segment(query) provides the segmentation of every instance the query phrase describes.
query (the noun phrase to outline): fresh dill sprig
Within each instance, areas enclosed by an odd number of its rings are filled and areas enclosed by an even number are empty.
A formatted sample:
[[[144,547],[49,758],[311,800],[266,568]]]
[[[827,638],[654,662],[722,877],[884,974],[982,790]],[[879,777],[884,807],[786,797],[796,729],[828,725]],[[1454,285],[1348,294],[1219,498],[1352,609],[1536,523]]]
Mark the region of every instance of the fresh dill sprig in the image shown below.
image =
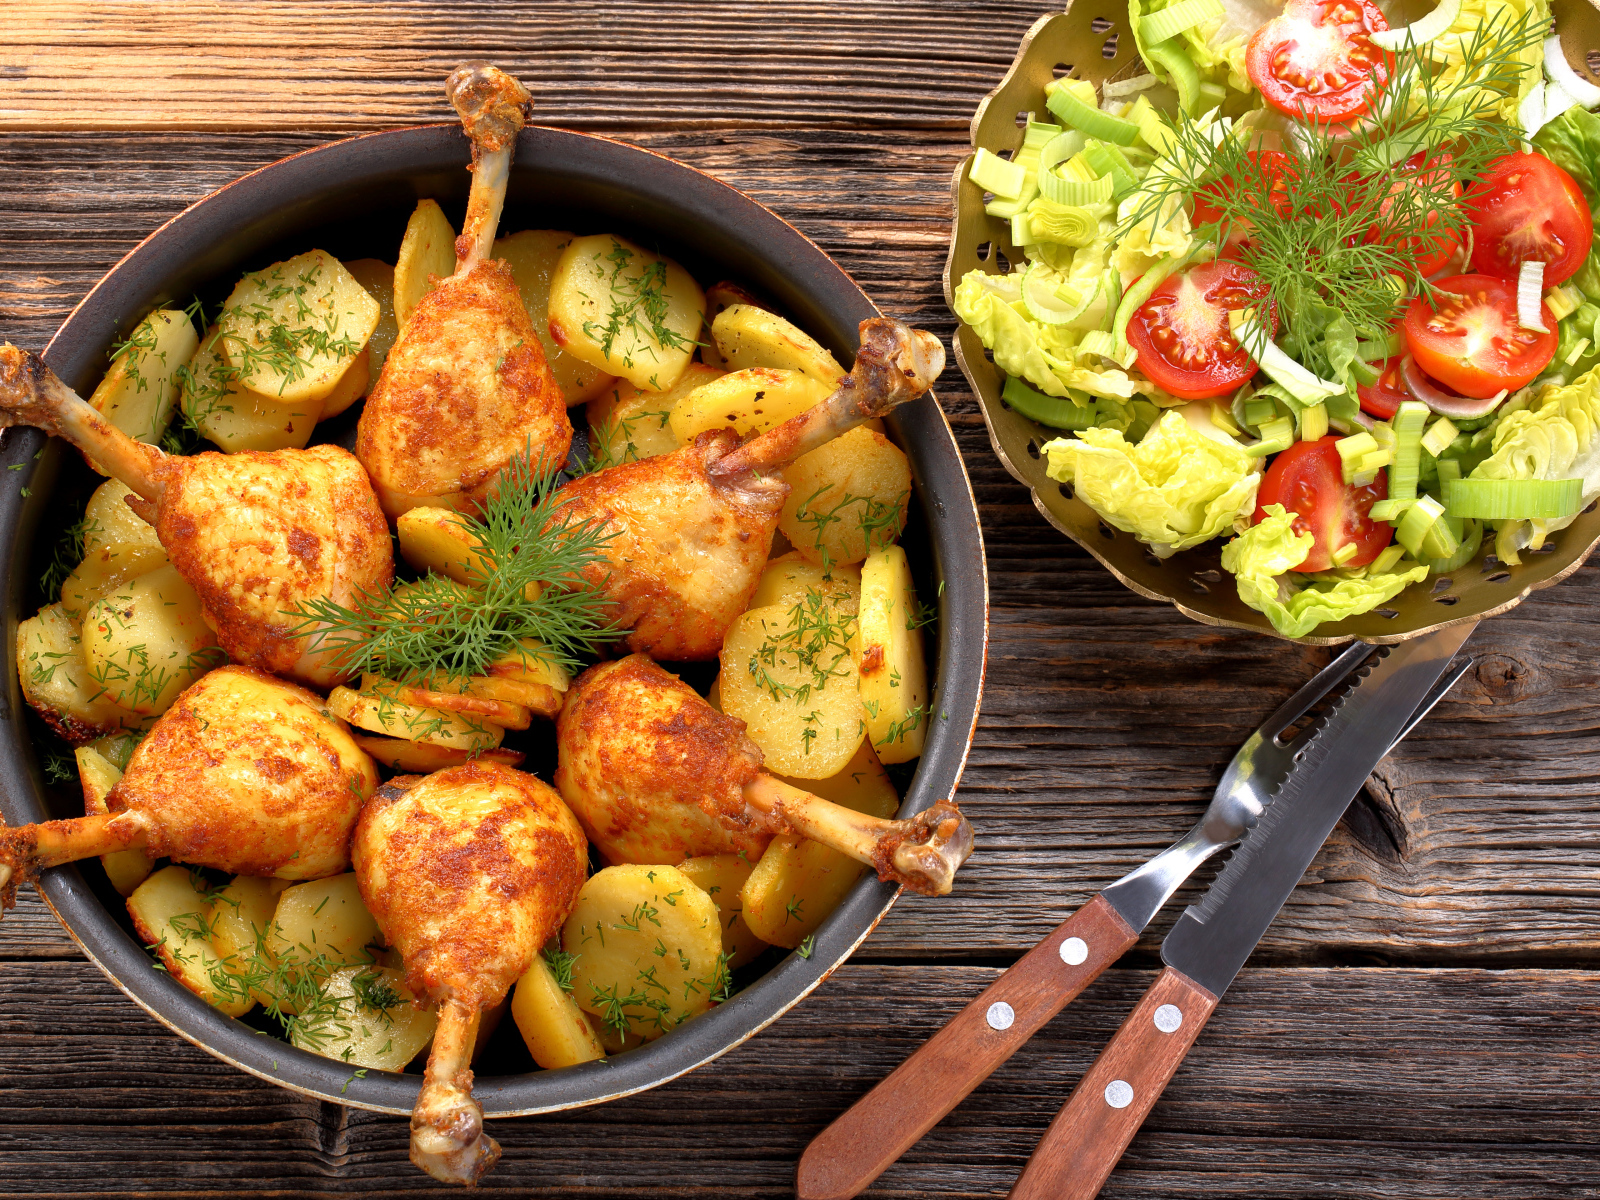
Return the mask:
[[[39,586],[48,603],[59,600],[62,586],[81,562],[86,552],[88,540],[102,531],[98,523],[84,517],[63,531],[54,550],[52,559],[40,577]]]
[[[570,995],[574,989],[572,974],[578,955],[567,953],[558,949],[548,949],[543,952],[544,960],[558,986]]]
[[[586,572],[604,567],[603,550],[617,534],[595,520],[580,519],[556,498],[557,468],[533,463],[526,448],[500,471],[495,493],[483,503],[480,516],[464,518],[469,532],[478,541],[480,562],[470,565],[472,587],[435,574],[378,595],[363,594],[352,609],[327,598],[314,599],[296,612],[302,621],[294,630],[329,651],[339,669],[373,674],[404,684],[483,675],[491,663],[509,656],[532,659],[523,640],[540,642],[555,662],[576,668],[578,654],[591,654],[621,633],[609,618],[605,596],[584,577]]]

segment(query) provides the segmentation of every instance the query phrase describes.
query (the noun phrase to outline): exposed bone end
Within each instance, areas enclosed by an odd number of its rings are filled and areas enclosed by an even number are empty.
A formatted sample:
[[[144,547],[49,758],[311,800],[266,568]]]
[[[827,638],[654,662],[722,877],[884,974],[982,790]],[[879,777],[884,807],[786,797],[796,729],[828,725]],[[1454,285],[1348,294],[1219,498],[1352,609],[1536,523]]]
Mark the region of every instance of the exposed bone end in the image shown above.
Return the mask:
[[[890,855],[888,866],[875,862],[880,878],[897,880],[918,893],[946,896],[952,890],[955,873],[971,854],[974,847],[973,831],[968,821],[953,802],[940,800],[932,807],[902,823],[912,828]]]
[[[0,916],[6,910],[14,906],[16,902],[17,886],[20,881],[16,876],[11,865],[5,862],[0,862]]]
[[[147,846],[148,832],[145,817],[140,813],[124,810],[77,818],[11,827],[0,826],[0,912],[14,904],[17,886],[22,883],[36,883],[42,869],[87,858]]]
[[[519,81],[492,65],[478,62],[464,64],[451,73],[445,86],[447,96],[459,115],[465,132],[473,144],[475,166],[481,153],[497,152],[512,144],[526,122],[532,106],[531,94]]]
[[[29,425],[59,436],[62,432],[59,420],[59,405],[50,402],[48,385],[55,377],[36,354],[6,343],[0,346],[0,427]]]
[[[471,1095],[473,1073],[469,1067],[481,1014],[454,997],[441,1004],[440,1019],[421,1090],[410,1123],[410,1161],[440,1182],[472,1187],[497,1162],[502,1152],[498,1143],[485,1132],[481,1107]]]

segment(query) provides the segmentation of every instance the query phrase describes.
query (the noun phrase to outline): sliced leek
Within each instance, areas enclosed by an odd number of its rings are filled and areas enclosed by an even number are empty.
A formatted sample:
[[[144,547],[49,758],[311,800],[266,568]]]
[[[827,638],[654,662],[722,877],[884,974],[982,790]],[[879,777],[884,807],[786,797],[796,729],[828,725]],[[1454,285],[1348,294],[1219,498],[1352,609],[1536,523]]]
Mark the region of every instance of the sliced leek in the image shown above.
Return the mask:
[[[1300,441],[1316,441],[1327,435],[1329,426],[1327,409],[1325,405],[1307,406],[1300,414]]]
[[[1286,450],[1295,440],[1294,423],[1290,417],[1284,416],[1265,423],[1258,429],[1262,439],[1254,444],[1244,447],[1245,453],[1252,457],[1261,457]]]
[[[1522,327],[1539,332],[1550,332],[1542,319],[1541,309],[1544,286],[1545,263],[1537,261],[1525,261],[1520,265],[1517,287],[1517,306],[1519,323]]]
[[[1454,440],[1458,432],[1454,424],[1447,417],[1440,417],[1422,436],[1420,442],[1422,449],[1435,458],[1439,458]]]
[[[1430,413],[1427,406],[1417,401],[1408,400],[1401,403],[1391,423],[1395,435],[1394,462],[1389,474],[1389,496],[1396,499],[1411,499],[1415,497],[1420,467],[1420,452],[1423,429]]]
[[[1446,506],[1454,517],[1488,520],[1553,520],[1575,516],[1582,506],[1583,481],[1579,479],[1547,480],[1514,480],[1461,479],[1448,482],[1443,488]]]
[[[1178,95],[1180,109],[1192,115],[1197,111],[1200,81],[1198,71],[1180,39],[1170,39],[1159,43],[1145,45],[1144,56],[1147,62],[1166,71]]]
[[[968,174],[970,180],[984,190],[1004,199],[1016,199],[1024,188],[1027,172],[1021,165],[1003,159],[983,148],[979,148],[974,154]]]
[[[1392,572],[1406,553],[1404,547],[1397,545],[1391,545],[1382,550],[1379,554],[1367,568],[1368,577]]]
[[[1139,136],[1138,127],[1131,122],[1086,104],[1068,89],[1060,88],[1048,97],[1047,107],[1067,125],[1089,136],[1123,145],[1131,145]]]
[[[1055,428],[1075,431],[1093,426],[1097,419],[1097,407],[1091,398],[1084,396],[1084,402],[1080,403],[1071,398],[1050,397],[1037,391],[1018,378],[1008,377],[1001,393],[1002,400],[1019,414],[1033,421]]]
[[[1058,294],[1059,281],[1054,271],[1040,263],[1030,263],[1024,275],[1022,286],[1022,296],[1025,308],[1034,319],[1046,325],[1066,324],[1082,314],[1098,293],[1098,288],[1089,288],[1077,303],[1067,303]]]
[[[1164,10],[1140,18],[1139,25],[1140,38],[1147,45],[1163,42],[1203,23],[1223,16],[1225,11],[1221,0],[1180,0]]]
[[[1231,331],[1245,350],[1269,377],[1282,386],[1302,404],[1315,404],[1344,393],[1345,389],[1342,385],[1323,380],[1294,360],[1271,340],[1259,319],[1249,310],[1232,310],[1229,314]]]
[[[1422,557],[1420,551],[1423,541],[1436,525],[1443,525],[1444,508],[1438,501],[1429,496],[1419,497],[1406,511],[1396,532],[1396,540],[1416,557]]]

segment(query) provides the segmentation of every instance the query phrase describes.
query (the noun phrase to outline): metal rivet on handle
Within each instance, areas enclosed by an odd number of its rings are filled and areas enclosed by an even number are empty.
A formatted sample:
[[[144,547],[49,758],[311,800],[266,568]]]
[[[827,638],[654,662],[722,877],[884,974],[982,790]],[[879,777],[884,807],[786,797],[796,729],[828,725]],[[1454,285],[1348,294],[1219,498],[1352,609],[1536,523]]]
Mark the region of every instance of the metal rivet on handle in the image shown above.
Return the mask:
[[[1086,961],[1088,953],[1087,943],[1083,939],[1076,937],[1070,937],[1061,944],[1059,951],[1061,959],[1069,965],[1080,965]]]
[[[1183,1022],[1183,1014],[1179,1008],[1171,1004],[1162,1004],[1155,1012],[1153,1017],[1154,1025],[1160,1032],[1169,1034],[1178,1030]]]
[[[1002,1031],[1011,1027],[1014,1022],[1015,1014],[1012,1006],[1003,1001],[992,1003],[986,1012],[986,1021],[991,1028],[998,1031]]]
[[[1134,1092],[1132,1088],[1125,1080],[1113,1080],[1106,1087],[1104,1093],[1105,1102],[1113,1109],[1122,1109],[1128,1107],[1134,1099]]]

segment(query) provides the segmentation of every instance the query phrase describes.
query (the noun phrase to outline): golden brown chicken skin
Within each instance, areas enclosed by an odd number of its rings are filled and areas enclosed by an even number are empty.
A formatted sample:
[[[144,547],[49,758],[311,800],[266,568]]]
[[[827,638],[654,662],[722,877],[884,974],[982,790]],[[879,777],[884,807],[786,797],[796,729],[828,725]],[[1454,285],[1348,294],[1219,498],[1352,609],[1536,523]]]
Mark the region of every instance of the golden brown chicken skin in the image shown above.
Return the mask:
[[[564,464],[574,435],[563,395],[551,372],[508,265],[488,259],[442,282],[424,297],[407,322],[359,419],[355,454],[368,471],[384,509],[392,518],[421,505],[470,510],[487,495],[498,472],[525,447],[552,469]]]
[[[762,753],[744,733],[744,722],[715,711],[684,683],[640,653],[589,669],[574,682],[557,723],[559,765],[554,778],[561,793],[601,852],[611,863],[671,863],[699,855],[741,853],[754,862],[770,842],[773,831],[751,812],[742,790],[760,774]]]
[[[613,602],[612,618],[629,630],[626,647],[669,662],[716,658],[731,625],[747,608],[769,555],[788,486],[770,476],[758,490],[714,479],[707,468],[740,442],[733,430],[708,431],[675,452],[609,468],[567,483],[557,495],[558,505],[577,519],[597,522],[616,535],[603,552],[606,562],[590,567],[586,578]]]

